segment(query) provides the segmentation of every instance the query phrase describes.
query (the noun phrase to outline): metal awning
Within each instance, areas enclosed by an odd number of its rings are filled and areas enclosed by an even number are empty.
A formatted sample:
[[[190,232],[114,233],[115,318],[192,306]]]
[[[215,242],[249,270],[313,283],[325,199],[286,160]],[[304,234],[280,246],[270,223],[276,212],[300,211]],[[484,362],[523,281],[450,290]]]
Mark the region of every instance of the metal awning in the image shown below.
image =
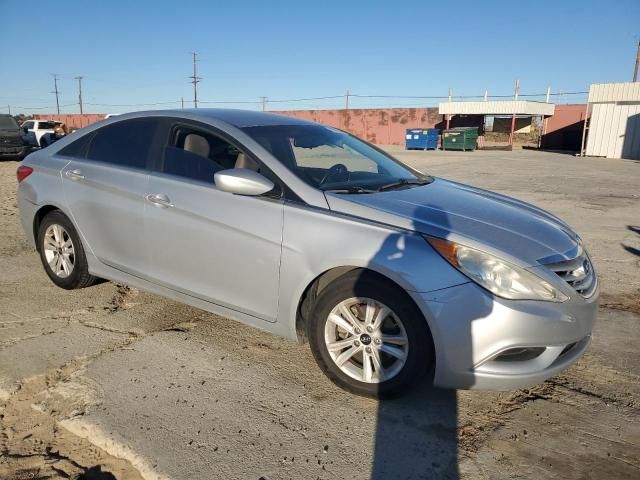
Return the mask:
[[[549,116],[554,114],[555,108],[555,104],[542,102],[538,102],[523,100],[513,100],[511,101],[461,101],[443,102],[439,104],[439,114],[458,115],[462,114],[471,115],[508,115],[512,114],[529,115],[540,115]]]

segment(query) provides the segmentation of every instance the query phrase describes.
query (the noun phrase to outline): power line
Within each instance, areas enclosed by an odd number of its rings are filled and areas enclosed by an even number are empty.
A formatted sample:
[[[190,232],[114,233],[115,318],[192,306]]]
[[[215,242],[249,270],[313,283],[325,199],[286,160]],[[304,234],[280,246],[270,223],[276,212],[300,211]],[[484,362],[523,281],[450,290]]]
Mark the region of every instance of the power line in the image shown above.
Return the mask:
[[[125,107],[148,106],[166,105],[173,104],[178,104],[182,101],[177,100],[175,101],[159,102],[149,103],[127,104],[114,104],[98,103],[84,102],[85,105],[97,106],[114,107]]]
[[[346,95],[337,95],[335,96],[314,97],[308,98],[285,99],[270,99],[269,102],[272,103],[286,103],[290,102],[309,101],[332,99],[344,98]],[[351,94],[350,96],[356,96]]]
[[[342,95],[322,96],[317,97],[269,99],[265,96],[255,100],[223,100],[215,101],[197,100],[196,96],[193,100],[199,104],[216,105],[249,105],[264,106],[265,111],[268,103],[288,103],[343,99],[375,99],[422,100],[427,99],[436,100],[440,99],[445,100],[449,96],[439,95],[367,95],[348,92]],[[75,77],[79,82],[79,102],[61,105],[57,101],[55,106],[13,106],[13,109],[42,110],[56,108],[58,112],[62,108],[72,106],[81,105],[82,111],[84,106],[109,107],[146,107],[168,105],[183,105],[184,99],[171,101],[140,103],[131,103],[123,104],[103,103],[83,102],[81,98],[81,77]],[[562,97],[588,94],[588,91],[571,91],[573,92],[519,94],[518,98],[527,97],[525,98],[537,97],[544,98],[548,95],[552,97]],[[459,95],[451,97],[455,99],[483,99],[486,95]],[[487,99],[513,98],[513,93],[508,95],[487,95]],[[348,107],[352,107],[351,102]]]
[[[262,103],[262,100],[254,101],[204,101],[200,100],[199,103],[204,104],[222,104],[220,105],[229,104],[253,104],[258,105]]]
[[[13,108],[16,110],[20,109],[25,110],[44,110],[58,108],[56,107],[62,108],[79,105],[77,104],[79,103],[72,103],[68,104],[52,106],[41,106],[37,107],[27,106],[15,106],[14,104]]]

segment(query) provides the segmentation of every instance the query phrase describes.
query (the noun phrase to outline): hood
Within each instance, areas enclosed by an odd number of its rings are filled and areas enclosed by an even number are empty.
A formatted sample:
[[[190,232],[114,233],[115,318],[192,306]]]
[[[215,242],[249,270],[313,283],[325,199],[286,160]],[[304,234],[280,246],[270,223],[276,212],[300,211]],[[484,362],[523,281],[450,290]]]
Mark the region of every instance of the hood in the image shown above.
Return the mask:
[[[523,266],[537,265],[542,258],[562,256],[576,249],[581,240],[569,226],[553,215],[534,206],[506,196],[435,177],[433,182],[423,186],[376,193],[351,195],[327,193],[327,200],[332,211],[360,217],[415,231],[427,235],[444,238],[487,251]]]
[[[20,136],[21,134],[21,129],[17,128],[8,128],[10,127],[4,128],[0,127],[0,135],[7,136]]]

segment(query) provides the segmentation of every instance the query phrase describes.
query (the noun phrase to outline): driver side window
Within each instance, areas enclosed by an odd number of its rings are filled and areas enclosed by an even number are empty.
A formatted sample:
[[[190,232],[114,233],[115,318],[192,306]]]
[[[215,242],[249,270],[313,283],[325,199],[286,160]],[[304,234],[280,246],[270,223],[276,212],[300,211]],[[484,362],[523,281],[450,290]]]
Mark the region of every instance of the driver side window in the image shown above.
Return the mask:
[[[221,138],[203,130],[182,125],[172,127],[168,145],[164,149],[164,160],[161,172],[180,177],[204,182],[210,184],[214,182],[214,174],[219,171],[227,169],[235,168],[244,155],[239,149]]]

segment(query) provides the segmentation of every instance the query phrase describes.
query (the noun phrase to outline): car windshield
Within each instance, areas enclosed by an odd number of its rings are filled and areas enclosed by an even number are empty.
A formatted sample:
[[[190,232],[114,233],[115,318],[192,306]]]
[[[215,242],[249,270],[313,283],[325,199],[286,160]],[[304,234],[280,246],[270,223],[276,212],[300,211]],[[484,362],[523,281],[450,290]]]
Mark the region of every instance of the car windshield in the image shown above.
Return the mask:
[[[17,123],[15,121],[12,117],[6,116],[0,116],[0,129],[17,129],[18,127]]]
[[[255,140],[300,178],[310,185],[321,190],[348,193],[366,193],[396,188],[404,188],[429,183],[431,178],[402,164],[377,148],[342,131],[318,125],[277,125],[248,127],[241,129]]]

